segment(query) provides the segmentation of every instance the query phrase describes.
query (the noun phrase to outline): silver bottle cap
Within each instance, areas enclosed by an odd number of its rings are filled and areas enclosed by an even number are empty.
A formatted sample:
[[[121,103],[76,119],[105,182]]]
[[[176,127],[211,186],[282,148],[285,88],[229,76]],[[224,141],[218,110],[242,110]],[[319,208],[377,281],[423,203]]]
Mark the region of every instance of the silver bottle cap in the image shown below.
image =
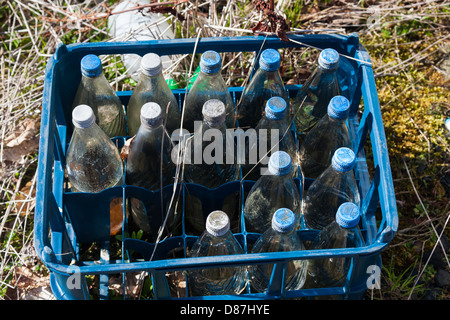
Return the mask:
[[[228,216],[225,212],[218,210],[210,213],[207,218],[206,223],[206,228],[207,232],[214,236],[219,237],[224,235],[229,231],[230,227],[230,221]]]
[[[202,112],[204,119],[209,125],[214,127],[220,125],[224,122],[226,117],[226,113],[225,104],[221,101],[217,99],[213,99],[206,101],[203,106]]]
[[[160,56],[154,53],[149,53],[145,55],[144,55],[142,59],[141,60],[141,69],[144,74],[148,76],[155,76],[161,73],[162,71],[162,62]]]
[[[152,102],[147,102],[142,106],[140,114],[141,123],[147,126],[152,127],[159,126],[162,122],[163,117],[162,116],[162,112],[161,108],[158,103]]]
[[[75,127],[85,129],[85,128],[89,128],[94,122],[95,124],[95,116],[91,107],[87,105],[83,104],[79,105],[73,109],[72,116],[72,122]]]

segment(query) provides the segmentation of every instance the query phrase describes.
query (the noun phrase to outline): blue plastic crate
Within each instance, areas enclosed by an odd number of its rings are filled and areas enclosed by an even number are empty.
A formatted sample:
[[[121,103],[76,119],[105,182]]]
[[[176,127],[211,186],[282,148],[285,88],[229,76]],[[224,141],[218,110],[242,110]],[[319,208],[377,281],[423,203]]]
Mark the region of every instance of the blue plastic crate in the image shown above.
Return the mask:
[[[85,279],[91,275],[99,275],[99,296],[103,299],[108,299],[108,277],[113,274],[126,274],[146,271],[151,277],[153,285],[153,295],[155,299],[173,299],[166,276],[167,272],[222,266],[247,265],[269,263],[275,264],[270,287],[266,293],[252,293],[248,287],[241,295],[232,296],[186,297],[190,299],[265,299],[335,295],[345,299],[361,299],[381,266],[381,253],[395,235],[398,225],[398,218],[386,141],[374,77],[368,53],[360,44],[357,35],[292,35],[290,43],[281,42],[278,38],[246,37],[158,40],[138,42],[74,44],[60,46],[49,60],[46,68],[42,114],[35,217],[34,241],[36,252],[50,271],[52,290],[58,299],[90,299]],[[211,210],[220,209],[227,196],[238,199],[236,210],[238,216],[242,215],[242,206],[244,198],[254,182],[250,181],[237,181],[228,183],[212,191],[194,184],[180,184],[175,188],[169,186],[158,192],[152,192],[139,187],[124,185],[111,188],[96,194],[67,192],[67,182],[64,177],[65,155],[71,132],[71,105],[81,76],[79,68],[81,58],[86,54],[107,55],[134,53],[141,55],[152,52],[162,55],[200,53],[211,49],[220,52],[258,52],[266,47],[275,49],[307,46],[320,49],[330,47],[347,56],[355,67],[358,83],[352,105],[348,124],[357,155],[357,164],[355,172],[362,198],[362,214],[361,227],[367,246],[360,248],[324,250],[310,250],[299,252],[251,254],[197,258],[186,258],[186,251],[198,237],[181,232],[180,235],[165,239],[157,244],[124,237],[121,244],[122,253],[133,251],[141,253],[141,259],[129,261],[123,253],[120,259],[111,260],[108,254],[109,236],[109,202],[113,199],[135,197],[153,206],[156,211],[161,209],[161,198],[165,207],[174,192],[181,203],[180,211],[183,216],[188,195],[200,198],[205,217]],[[344,287],[309,289],[286,292],[283,288],[283,271],[287,261],[298,259],[319,259],[326,257],[352,257],[352,265]],[[100,258],[84,262],[80,257],[80,243],[99,242],[103,249]],[[248,243],[254,242],[258,235],[247,233],[243,219],[234,235],[246,251]],[[374,177],[369,176],[364,147],[370,140]],[[309,241],[316,232],[312,230],[299,230],[299,236]],[[125,106],[132,92],[117,92]],[[237,87],[229,89],[236,102],[243,88]],[[300,86],[286,86],[291,97],[295,96]],[[162,223],[162,217],[158,214],[153,216],[152,222],[156,227]],[[173,91],[182,103],[185,89]],[[181,258],[168,258],[169,252],[181,251]],[[358,112],[361,99],[364,103],[364,110],[361,116]],[[126,137],[115,139],[119,146],[123,144]],[[306,178],[305,188],[312,182]]]

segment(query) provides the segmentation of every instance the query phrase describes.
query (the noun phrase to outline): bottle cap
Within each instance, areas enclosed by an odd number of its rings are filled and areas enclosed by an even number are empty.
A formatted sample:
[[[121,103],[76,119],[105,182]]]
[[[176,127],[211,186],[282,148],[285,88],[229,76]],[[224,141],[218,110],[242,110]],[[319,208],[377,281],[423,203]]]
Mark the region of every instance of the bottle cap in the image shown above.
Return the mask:
[[[356,226],[359,222],[360,218],[360,211],[357,205],[353,203],[349,202],[348,202],[341,204],[337,211],[336,216],[336,221],[341,227],[346,228],[352,228]]]
[[[146,102],[141,108],[140,115],[141,123],[148,126],[153,127],[158,126],[162,123],[162,119],[163,120],[161,107],[157,103],[153,102]]]
[[[214,127],[220,125],[225,121],[226,115],[225,104],[221,101],[217,99],[212,99],[207,101],[206,101],[203,106],[202,112],[204,119],[209,125]]]
[[[287,152],[283,151],[277,151],[270,156],[268,167],[269,171],[274,175],[285,175],[291,172],[292,162],[290,155]]]
[[[141,69],[144,74],[148,76],[155,76],[161,73],[162,71],[162,62],[160,56],[154,53],[148,53],[143,56],[141,60]]]
[[[338,67],[339,63],[339,55],[337,51],[333,49],[329,48],[327,48],[322,51],[319,56],[318,61],[319,66],[323,69],[330,70],[336,69]]]
[[[89,128],[95,121],[95,116],[91,107],[87,105],[81,104],[83,105],[79,105],[73,109],[72,114],[72,122],[75,127],[85,129],[85,128]]]
[[[207,218],[206,223],[206,228],[207,232],[214,236],[219,237],[224,235],[229,231],[230,227],[230,222],[229,218],[225,212],[218,210],[210,213]]]
[[[260,67],[260,68],[266,71],[276,71],[280,67],[281,61],[281,57],[278,51],[274,49],[265,49],[261,54],[260,61],[259,59]]]
[[[284,208],[280,208],[273,214],[272,221],[272,227],[275,231],[283,233],[288,233],[292,231],[293,231],[296,226],[295,223],[296,222],[295,215],[290,209]]]
[[[202,72],[210,74],[219,72],[221,68],[221,58],[219,54],[215,51],[210,50],[205,52],[201,55],[200,65],[200,69]]]
[[[102,68],[101,61],[99,57],[93,54],[89,54],[85,56],[84,56],[81,61],[81,72],[84,76],[89,77],[96,77],[102,73]]]
[[[268,100],[266,104],[265,111],[266,117],[272,120],[279,120],[284,118],[285,116],[287,104],[285,100],[283,98],[279,97],[273,97]]]
[[[329,116],[335,119],[345,120],[348,116],[349,112],[350,104],[349,100],[346,97],[342,96],[335,96],[330,100],[327,111]]]
[[[337,149],[334,154],[332,158],[332,165],[334,169],[340,172],[346,172],[352,170],[354,166],[356,161],[354,152],[350,148],[344,147],[340,147],[342,148]]]

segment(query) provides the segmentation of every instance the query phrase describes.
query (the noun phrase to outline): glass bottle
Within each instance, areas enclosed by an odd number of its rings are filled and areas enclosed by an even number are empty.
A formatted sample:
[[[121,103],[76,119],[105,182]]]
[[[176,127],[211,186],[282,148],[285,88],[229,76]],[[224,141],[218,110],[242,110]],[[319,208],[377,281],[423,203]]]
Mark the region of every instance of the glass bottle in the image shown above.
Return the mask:
[[[213,99],[206,102],[203,107],[203,122],[197,122],[194,135],[186,140],[183,159],[184,161],[184,179],[186,182],[198,184],[210,189],[214,189],[224,184],[238,179],[240,172],[235,155],[230,159],[226,158],[231,154],[235,154],[235,141],[228,138],[226,133],[225,116],[226,118],[225,106],[221,100]],[[191,234],[198,235],[202,233],[204,224],[204,217],[201,204],[198,198],[187,194],[185,196],[185,217],[186,233]],[[238,213],[234,211],[227,211],[234,225],[238,217]],[[231,199],[226,208],[236,208],[235,203],[238,199]]]
[[[106,134],[110,138],[118,136],[126,136],[126,123],[124,110],[121,102],[103,74],[102,69],[101,61],[97,55],[89,54],[82,58],[81,63],[81,69],[82,77],[73,102],[73,108],[79,105],[84,104],[90,106],[94,113],[97,124]]]
[[[331,165],[313,182],[305,193],[302,203],[302,211],[306,228],[321,230],[333,221],[337,210],[342,203],[348,202],[352,202],[359,206],[360,204],[360,197],[353,170],[356,160],[354,152],[350,148],[342,147],[336,150],[332,158]]]
[[[290,210],[286,208],[279,208],[273,215],[271,227],[266,231],[262,235],[256,242],[252,249],[251,253],[274,252],[281,252],[301,250],[305,250],[305,247],[295,231],[297,223],[296,215]],[[305,282],[308,266],[308,260],[292,260],[287,263],[285,275],[285,290],[297,290],[302,288]],[[258,292],[265,292],[268,288],[273,270],[273,264],[259,264],[250,266],[249,274],[252,288]]]
[[[181,116],[178,103],[173,93],[170,89],[162,74],[162,62],[159,55],[152,53],[147,53],[141,60],[141,71],[137,85],[130,98],[127,108],[128,136],[135,136],[141,124],[140,113],[141,107],[148,102],[155,102],[161,107],[163,118],[163,123],[166,129],[169,134],[180,127]]]
[[[225,123],[226,113],[225,105],[222,101],[215,99],[206,101],[203,107],[203,122],[197,121],[196,128],[194,134],[186,143],[184,158],[184,177],[187,182],[199,184],[211,189],[216,188],[227,182],[237,180],[239,175],[239,167],[234,156],[232,159],[227,159],[227,155],[235,151],[235,142],[228,139],[226,132],[227,128]]]
[[[306,81],[299,91],[293,104],[294,120],[297,132],[301,141],[304,137],[327,112],[328,104],[332,97],[340,94],[340,90],[336,73],[339,63],[339,55],[336,50],[329,48],[321,51],[318,60],[318,66]]]
[[[334,221],[321,230],[313,241],[311,249],[326,249],[363,247],[365,243],[359,227],[360,215],[359,207],[355,204],[350,202],[345,202],[339,206]],[[351,263],[351,257],[331,257],[323,259],[313,259],[309,262],[308,273],[308,287],[324,287],[343,286]]]
[[[302,176],[314,179],[318,177],[331,163],[332,156],[337,149],[341,147],[352,147],[348,129],[346,124],[346,120],[348,116],[350,105],[348,99],[342,96],[335,96],[330,101],[328,108],[328,112],[306,136],[299,150],[299,164],[302,172]]]
[[[292,163],[290,155],[283,151],[278,151],[273,153],[269,160],[268,171],[268,175],[262,175],[255,183],[248,194],[244,204],[244,212],[245,224],[247,232],[263,233],[271,227],[273,213],[280,208],[287,208],[294,212],[296,219],[296,228],[300,220],[301,211],[301,194],[292,177]],[[300,185],[300,191],[303,186]]]
[[[191,296],[204,296],[215,295],[238,294],[245,288],[246,270],[244,266],[230,267],[223,266],[215,268],[192,269],[188,271],[188,281],[189,291]],[[234,237],[230,230],[230,221],[226,213],[222,211],[213,211],[208,216],[206,222],[206,229],[191,248],[189,257],[200,257],[227,255],[244,254],[243,250],[239,243]]]
[[[290,155],[293,162],[293,170],[292,174],[295,175],[297,167],[295,163],[297,158],[296,153],[296,144],[287,119],[288,107],[285,99],[281,97],[272,97],[267,101],[265,109],[265,114],[261,119],[255,129],[256,135],[256,139],[250,139],[245,150],[247,154],[245,163],[242,167],[244,180],[257,180],[261,175],[261,170],[264,170],[263,165],[267,165],[268,161],[269,155],[279,150],[287,152]],[[259,158],[254,156],[259,154]],[[256,159],[257,161],[251,160]]]
[[[72,186],[72,191],[77,192],[84,192],[97,193],[107,188],[121,185],[123,180],[123,170],[122,161],[118,149],[104,132],[95,122],[95,116],[92,108],[86,105],[79,105],[72,111],[72,121],[74,126],[74,130],[66,154],[66,167],[69,181]],[[123,220],[122,199],[116,198],[111,203],[111,219],[110,223],[111,234],[115,234],[121,230]]]
[[[288,101],[287,92],[281,78],[279,70],[281,62],[281,57],[278,51],[274,49],[266,49],[261,54],[259,61],[260,66],[248,84],[245,88],[237,108],[237,118],[239,123],[239,127],[244,128],[255,128],[264,114],[264,109],[268,100],[272,97],[278,96]],[[288,113],[287,120],[289,123],[290,115]],[[288,109],[287,114],[289,111],[289,106]]]
[[[126,180],[127,184],[142,187],[152,191],[162,189],[163,187],[174,183],[174,176],[176,167],[171,158],[172,147],[172,142],[169,135],[163,126],[164,116],[161,108],[156,102],[146,102],[140,110],[140,117],[141,125],[135,137],[131,143],[127,159],[126,174]],[[147,213],[151,214],[151,210],[145,208],[144,204],[138,199],[133,198],[130,200],[131,206],[131,212],[133,219],[136,223],[143,231],[148,232],[155,236],[154,232],[149,225]]]
[[[235,113],[233,101],[226,84],[220,72],[222,64],[220,55],[214,51],[210,50],[205,52],[201,55],[200,66],[200,71],[185,100],[183,120],[183,128],[190,132],[194,132],[194,121],[202,121],[202,108],[206,101],[214,99],[218,99],[224,103],[226,111],[226,126],[232,129],[235,125]]]

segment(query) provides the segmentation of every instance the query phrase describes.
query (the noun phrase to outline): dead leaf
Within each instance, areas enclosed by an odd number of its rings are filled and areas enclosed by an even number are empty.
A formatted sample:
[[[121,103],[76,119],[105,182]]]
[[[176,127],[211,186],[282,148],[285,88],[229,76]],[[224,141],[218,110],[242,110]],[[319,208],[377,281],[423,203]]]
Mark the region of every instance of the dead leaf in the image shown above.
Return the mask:
[[[121,150],[121,155],[120,153],[122,160],[123,160],[127,159],[130,149],[130,147],[135,137],[134,135],[133,137],[129,138],[125,143]]]
[[[37,131],[37,120],[33,119],[28,119],[18,126],[18,127],[13,133],[4,139],[6,143],[6,147],[15,147],[30,139],[34,137]]]
[[[2,159],[3,161],[18,162],[22,162],[24,156],[29,154],[38,150],[39,146],[38,124],[38,120],[34,119],[27,119],[20,124],[19,124],[12,134],[11,134],[4,139],[5,147],[3,150]]]

